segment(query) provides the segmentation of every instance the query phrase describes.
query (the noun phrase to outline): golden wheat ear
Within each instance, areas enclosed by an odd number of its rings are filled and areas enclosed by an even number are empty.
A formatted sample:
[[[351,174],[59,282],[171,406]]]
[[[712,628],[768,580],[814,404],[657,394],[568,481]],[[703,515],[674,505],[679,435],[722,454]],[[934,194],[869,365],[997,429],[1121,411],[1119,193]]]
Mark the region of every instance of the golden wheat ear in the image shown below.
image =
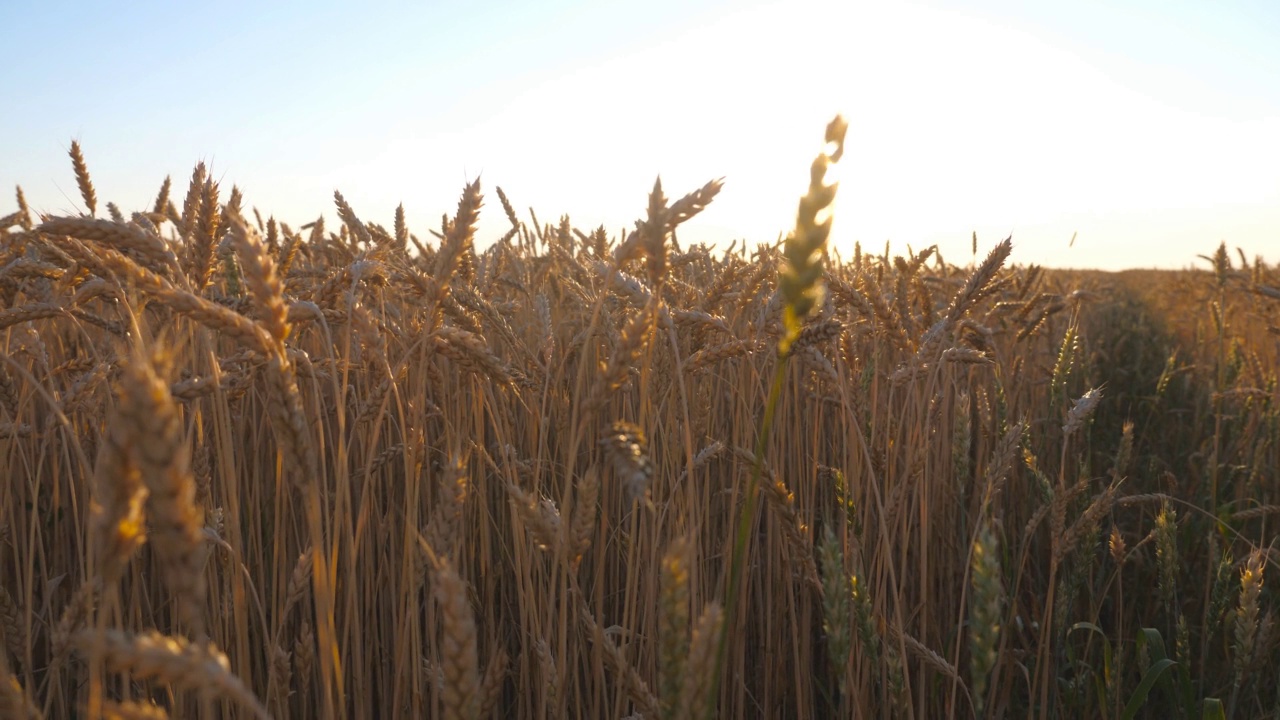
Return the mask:
[[[200,644],[154,632],[132,634],[118,630],[95,631],[88,630],[78,633],[76,644],[85,655],[100,653],[108,671],[125,674],[138,681],[150,680],[184,689],[196,690],[231,700],[260,720],[269,720],[270,716],[265,707],[241,679],[231,673],[228,657],[211,644]]]
[[[779,273],[779,290],[784,303],[786,334],[780,347],[787,351],[799,330],[801,321],[809,316],[821,304],[824,294],[821,278],[823,271],[823,252],[830,234],[832,219],[829,210],[835,199],[837,184],[826,184],[827,169],[842,157],[845,137],[848,127],[847,121],[838,116],[826,127],[826,146],[811,165],[809,191],[800,199],[795,229],[785,240],[783,246],[784,261]]]
[[[123,367],[118,406],[122,425],[131,429],[130,447],[132,460],[147,490],[146,505],[151,527],[151,540],[184,625],[197,637],[204,635],[204,609],[206,590],[204,567],[204,512],[195,502],[196,486],[190,467],[190,456],[185,426],[169,391],[169,384],[159,377],[151,358],[137,352]]]
[[[78,187],[90,217],[96,215],[97,199],[95,190],[91,180],[79,141],[72,140],[69,154],[72,161]]]

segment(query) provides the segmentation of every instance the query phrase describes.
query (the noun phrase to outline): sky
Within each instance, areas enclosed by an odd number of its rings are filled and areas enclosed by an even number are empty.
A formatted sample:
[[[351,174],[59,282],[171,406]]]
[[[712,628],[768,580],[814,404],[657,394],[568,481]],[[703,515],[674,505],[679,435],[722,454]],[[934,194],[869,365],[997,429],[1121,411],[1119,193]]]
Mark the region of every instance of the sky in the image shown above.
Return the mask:
[[[672,199],[723,176],[726,187],[708,210],[679,229],[680,243],[773,242],[790,227],[826,124],[837,112],[850,120],[832,239],[838,252],[920,249],[936,244],[947,261],[968,263],[975,231],[980,253],[1012,234],[1015,263],[1103,269],[1194,266],[1220,242],[1277,263],[1280,253],[1280,2],[1252,2],[917,2],[708,0],[364,3],[312,2],[124,3],[0,0],[0,98],[0,216],[17,208],[11,189],[20,183],[32,208],[55,215],[83,212],[67,152],[73,138],[81,143],[100,199],[130,210],[149,208],[164,177],[171,174],[179,201],[196,161],[206,161],[225,190],[237,184],[247,204],[297,227],[323,213],[334,228],[333,190],[340,190],[361,218],[390,227],[396,205],[404,203],[411,230],[423,240],[477,175],[487,193],[478,240],[483,246],[508,226],[492,188],[500,185],[527,220],[530,207],[544,223],[568,214],[576,228],[622,230],[641,218],[656,177]]]

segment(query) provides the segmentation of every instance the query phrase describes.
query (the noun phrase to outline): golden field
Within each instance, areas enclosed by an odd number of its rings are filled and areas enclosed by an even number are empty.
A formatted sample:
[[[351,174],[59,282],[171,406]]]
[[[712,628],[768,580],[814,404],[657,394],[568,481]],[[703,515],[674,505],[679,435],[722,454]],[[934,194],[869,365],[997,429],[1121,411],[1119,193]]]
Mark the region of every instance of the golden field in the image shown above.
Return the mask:
[[[931,249],[896,257],[858,249],[846,258],[827,246],[825,168],[840,159],[844,127],[834,121],[786,240],[720,250],[680,244],[678,227],[721,192],[718,180],[672,201],[655,185],[634,232],[619,236],[518,213],[505,195],[467,184],[453,216],[419,238],[398,210],[385,228],[335,194],[337,217],[294,227],[261,213],[198,166],[185,187],[165,181],[153,205],[130,213],[99,201],[79,145],[70,154],[86,213],[76,217],[37,217],[21,197],[0,231],[0,717],[219,718],[913,718],[1280,718],[1275,529],[1280,519],[1280,268],[1219,246],[1191,271],[1074,272],[1026,265],[1010,242],[980,243],[960,263]],[[481,206],[511,220],[503,238],[475,238]]]

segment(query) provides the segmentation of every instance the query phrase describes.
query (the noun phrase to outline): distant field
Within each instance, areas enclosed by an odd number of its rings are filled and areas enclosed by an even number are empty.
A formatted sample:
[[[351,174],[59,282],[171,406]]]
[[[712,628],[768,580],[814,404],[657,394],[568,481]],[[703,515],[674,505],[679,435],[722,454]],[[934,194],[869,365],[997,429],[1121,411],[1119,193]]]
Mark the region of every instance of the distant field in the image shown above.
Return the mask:
[[[1280,717],[1275,547],[1280,516],[1280,268],[1221,247],[1197,261],[1203,271],[1110,273],[1042,270],[1009,243],[975,239],[973,257],[854,255],[839,265],[823,260],[825,188],[817,171],[789,240],[775,245],[737,244],[727,252],[679,245],[676,227],[715,200],[717,181],[672,201],[656,186],[631,236],[535,221],[498,191],[466,185],[453,217],[419,235],[387,208],[352,208],[336,194],[336,215],[297,227],[266,215],[197,167],[189,182],[164,183],[153,205],[133,213],[99,201],[78,144],[71,149],[85,215],[36,218],[20,195],[0,233],[0,717],[889,718]],[[478,251],[475,227],[479,212],[505,212],[511,231]],[[836,140],[814,167],[839,160]]]

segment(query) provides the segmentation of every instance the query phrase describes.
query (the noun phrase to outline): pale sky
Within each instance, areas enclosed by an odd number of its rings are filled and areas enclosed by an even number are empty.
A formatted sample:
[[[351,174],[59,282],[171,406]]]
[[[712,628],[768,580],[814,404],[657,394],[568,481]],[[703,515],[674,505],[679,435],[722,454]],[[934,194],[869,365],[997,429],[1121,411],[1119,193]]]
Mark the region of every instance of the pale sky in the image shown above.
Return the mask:
[[[172,174],[179,201],[196,160],[207,161],[225,188],[239,184],[249,204],[296,226],[323,214],[336,224],[331,195],[338,188],[362,218],[390,226],[395,205],[404,202],[412,230],[423,238],[455,204],[463,183],[479,174],[490,198],[482,215],[481,244],[500,235],[507,225],[492,189],[500,184],[525,217],[531,205],[545,223],[565,213],[584,231],[602,223],[615,232],[641,216],[656,175],[672,199],[722,175],[727,185],[710,209],[680,230],[681,242],[770,242],[789,227],[826,122],[838,111],[851,120],[833,239],[846,257],[855,239],[874,251],[938,244],[947,260],[967,262],[974,230],[982,251],[1012,233],[1015,263],[1104,268],[1188,266],[1222,242],[1280,262],[1280,2],[892,2],[660,0],[630,4],[600,2],[299,3],[45,2],[2,0],[0,52],[0,215],[16,209],[11,188],[20,183],[34,209],[59,214],[82,210],[66,151],[73,137],[82,143],[102,206],[110,199],[128,211],[149,206],[165,174]]]

